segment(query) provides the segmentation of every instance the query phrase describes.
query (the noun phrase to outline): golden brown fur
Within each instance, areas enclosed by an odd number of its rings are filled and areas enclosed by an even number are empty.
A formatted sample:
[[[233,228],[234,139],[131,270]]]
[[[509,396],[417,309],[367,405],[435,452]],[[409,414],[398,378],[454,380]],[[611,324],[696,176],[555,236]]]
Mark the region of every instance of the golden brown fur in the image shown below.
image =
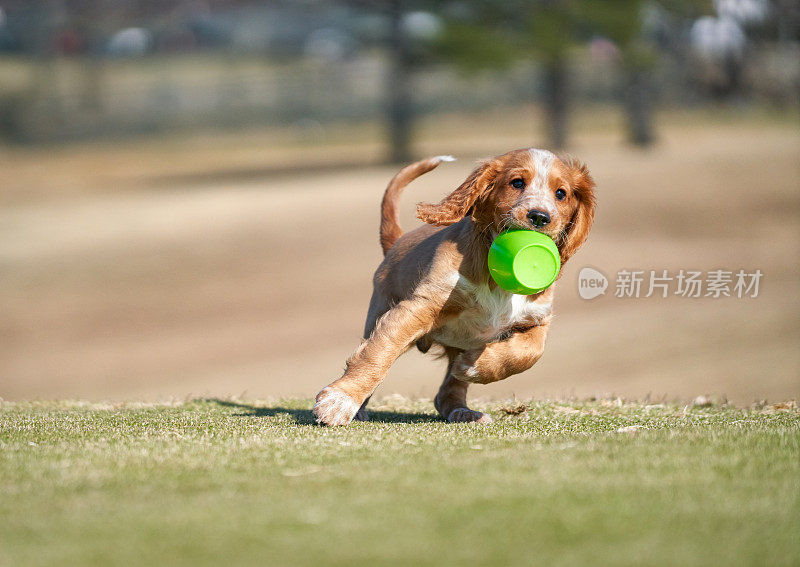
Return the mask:
[[[546,151],[527,149],[513,151],[481,163],[462,184],[437,204],[419,204],[417,214],[426,224],[404,235],[398,224],[396,202],[404,186],[418,176],[435,168],[444,158],[430,158],[405,167],[390,183],[383,198],[380,240],[386,257],[374,275],[374,289],[365,325],[364,340],[347,361],[344,375],[318,393],[314,410],[319,422],[329,425],[343,425],[355,418],[366,419],[365,404],[396,358],[415,344],[425,353],[432,345],[439,345],[448,359],[447,373],[435,401],[436,410],[448,421],[490,421],[489,416],[469,409],[465,403],[468,383],[491,383],[526,370],[541,357],[551,317],[553,287],[531,296],[513,295],[497,287],[489,275],[486,260],[491,241],[506,228],[536,229],[554,238],[564,264],[585,242],[592,224],[595,206],[594,183],[585,165],[571,159],[560,159]]]

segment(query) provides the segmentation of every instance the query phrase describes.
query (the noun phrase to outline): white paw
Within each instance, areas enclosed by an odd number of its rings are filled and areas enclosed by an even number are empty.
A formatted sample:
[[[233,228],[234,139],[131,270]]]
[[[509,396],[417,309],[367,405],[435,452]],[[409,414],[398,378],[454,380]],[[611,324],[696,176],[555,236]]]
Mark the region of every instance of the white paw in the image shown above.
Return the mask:
[[[317,396],[313,411],[318,423],[330,426],[346,425],[352,421],[354,417],[360,409],[360,405],[344,392],[332,387],[325,387]]]
[[[472,410],[464,407],[465,408],[456,408],[450,413],[447,419],[450,423],[461,422],[473,422],[486,424],[492,422],[492,417],[488,414]]]

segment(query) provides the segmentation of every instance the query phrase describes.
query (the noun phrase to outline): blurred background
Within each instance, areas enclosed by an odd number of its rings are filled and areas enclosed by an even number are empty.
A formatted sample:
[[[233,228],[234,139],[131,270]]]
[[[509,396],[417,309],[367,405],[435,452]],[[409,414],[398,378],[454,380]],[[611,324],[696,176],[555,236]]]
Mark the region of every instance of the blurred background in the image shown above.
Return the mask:
[[[439,199],[462,181],[478,158],[530,146],[569,151],[587,162],[598,183],[598,217],[588,244],[566,267],[557,295],[556,316],[544,358],[532,370],[495,385],[474,387],[471,395],[496,398],[622,395],[658,401],[708,396],[741,404],[800,395],[800,5],[792,0],[454,0],[448,1],[0,0],[0,398],[158,399],[193,396],[310,397],[341,373],[345,359],[359,342],[375,267],[382,260],[377,235],[381,191],[403,162],[439,153],[460,158],[413,183],[402,200],[404,228],[415,227],[414,203]],[[762,271],[758,297],[680,297],[614,297],[614,276],[621,270]],[[399,360],[378,393],[432,397],[444,373],[443,363],[413,351]],[[578,297],[576,276],[583,265],[599,269],[612,281],[606,294],[590,301]]]

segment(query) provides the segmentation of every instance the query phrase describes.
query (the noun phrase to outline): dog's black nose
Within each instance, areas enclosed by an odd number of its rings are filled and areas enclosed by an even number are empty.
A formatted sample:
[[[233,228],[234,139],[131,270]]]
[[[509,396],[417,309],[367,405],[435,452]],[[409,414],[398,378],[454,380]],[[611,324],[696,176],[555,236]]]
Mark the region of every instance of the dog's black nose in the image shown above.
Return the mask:
[[[530,210],[527,215],[527,216],[530,221],[535,227],[540,228],[550,223],[551,219],[549,214],[547,212],[539,210]]]

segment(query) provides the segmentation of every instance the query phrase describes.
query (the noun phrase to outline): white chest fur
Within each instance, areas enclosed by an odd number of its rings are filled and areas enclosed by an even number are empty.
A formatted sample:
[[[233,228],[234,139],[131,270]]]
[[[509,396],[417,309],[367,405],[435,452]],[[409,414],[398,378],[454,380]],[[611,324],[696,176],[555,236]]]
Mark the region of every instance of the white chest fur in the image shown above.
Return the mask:
[[[503,332],[516,325],[537,324],[551,312],[551,301],[542,299],[531,300],[528,296],[513,294],[499,288],[490,289],[486,284],[477,285],[460,276],[455,290],[463,300],[464,307],[459,316],[432,333],[433,338],[440,343],[457,348],[466,349],[478,348],[498,338]]]

